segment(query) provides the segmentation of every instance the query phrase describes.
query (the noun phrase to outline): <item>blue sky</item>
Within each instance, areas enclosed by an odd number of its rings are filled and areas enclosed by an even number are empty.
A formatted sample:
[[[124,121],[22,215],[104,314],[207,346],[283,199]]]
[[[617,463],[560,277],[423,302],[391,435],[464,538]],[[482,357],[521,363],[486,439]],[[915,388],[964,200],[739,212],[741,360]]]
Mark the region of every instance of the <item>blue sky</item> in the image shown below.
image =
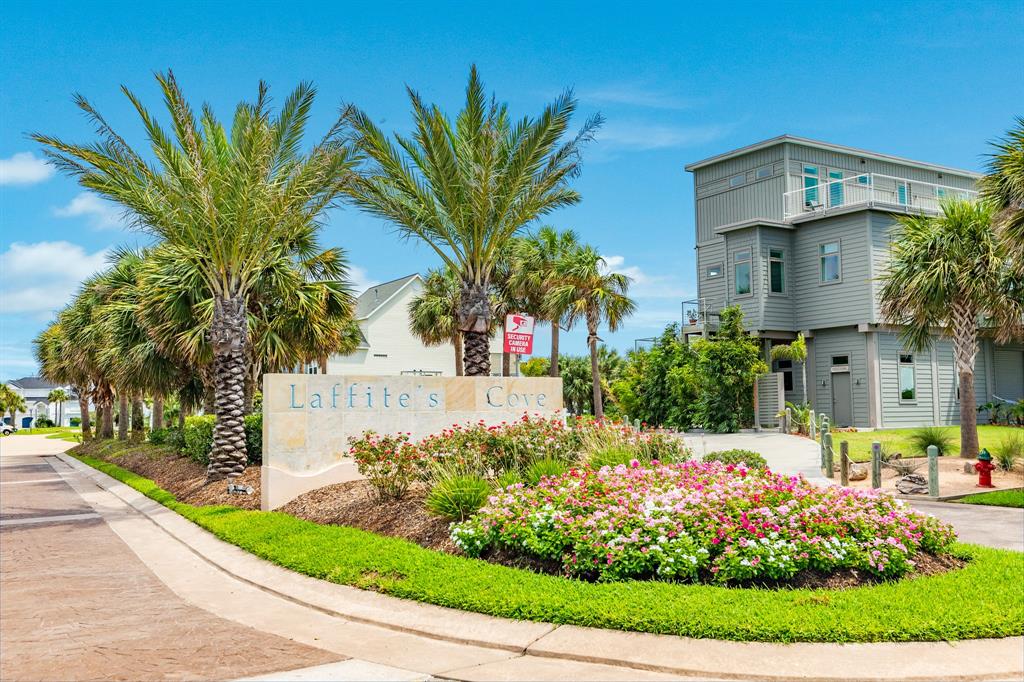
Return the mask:
[[[38,163],[39,150],[24,134],[37,130],[77,141],[92,140],[92,131],[71,103],[72,92],[83,92],[126,137],[141,145],[140,127],[118,87],[124,83],[155,109],[160,107],[152,72],[172,68],[192,101],[208,101],[225,116],[264,79],[280,101],[299,80],[313,80],[320,93],[310,130],[323,132],[342,101],[358,104],[389,130],[408,130],[410,117],[405,84],[454,113],[459,106],[470,63],[477,63],[488,86],[519,115],[535,113],[567,86],[576,89],[581,109],[578,123],[599,110],[608,122],[586,154],[579,205],[550,216],[548,224],[575,229],[633,278],[639,311],[618,334],[603,334],[608,343],[624,350],[679,317],[679,302],[695,293],[692,180],[683,169],[685,163],[765,138],[790,133],[980,171],[989,140],[1003,132],[1024,109],[1024,3],[730,3],[598,4],[468,3],[211,3],[8,3],[0,28],[0,214],[0,379],[34,373],[30,341],[87,275],[101,266],[110,247],[141,240],[120,227],[119,213]],[[424,269],[435,261],[427,249],[399,241],[384,225],[349,208],[332,212],[323,242],[346,248],[359,284],[382,281]],[[562,344],[567,352],[583,352],[583,334],[575,331]]]

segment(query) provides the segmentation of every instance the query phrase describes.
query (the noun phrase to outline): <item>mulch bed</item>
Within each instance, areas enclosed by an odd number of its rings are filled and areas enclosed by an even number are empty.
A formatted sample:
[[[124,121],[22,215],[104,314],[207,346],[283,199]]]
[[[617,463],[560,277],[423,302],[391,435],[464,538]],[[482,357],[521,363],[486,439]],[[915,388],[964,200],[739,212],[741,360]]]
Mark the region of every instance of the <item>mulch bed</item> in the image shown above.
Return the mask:
[[[413,486],[402,501],[380,501],[367,481],[353,481],[329,486],[305,493],[277,510],[318,524],[348,526],[387,536],[408,540],[426,548],[456,554],[461,553],[449,537],[449,522],[431,514],[424,508],[425,486]],[[248,467],[237,482],[253,487],[252,496],[227,493],[225,481],[206,482],[206,468],[189,458],[170,453],[159,456],[145,448],[105,459],[154,481],[182,502],[195,505],[229,505],[244,509],[260,509],[260,471],[258,466]],[[877,583],[877,579],[853,569],[848,569],[830,574],[806,570],[785,582],[759,583],[755,586],[768,588],[845,589]],[[558,562],[533,558],[503,549],[490,550],[483,558],[493,563],[553,575],[562,573]],[[923,552],[914,557],[917,566],[904,579],[937,574],[963,567],[967,561],[950,555],[935,556]]]

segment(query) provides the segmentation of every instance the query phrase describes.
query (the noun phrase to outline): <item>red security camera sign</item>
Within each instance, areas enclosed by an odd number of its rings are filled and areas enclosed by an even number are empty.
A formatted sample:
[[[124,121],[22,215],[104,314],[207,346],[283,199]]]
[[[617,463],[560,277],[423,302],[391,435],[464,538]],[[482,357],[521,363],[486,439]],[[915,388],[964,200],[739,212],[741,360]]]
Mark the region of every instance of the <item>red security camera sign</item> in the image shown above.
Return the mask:
[[[534,317],[523,314],[510,314],[506,316],[504,328],[504,352],[520,354],[531,354],[533,345]]]

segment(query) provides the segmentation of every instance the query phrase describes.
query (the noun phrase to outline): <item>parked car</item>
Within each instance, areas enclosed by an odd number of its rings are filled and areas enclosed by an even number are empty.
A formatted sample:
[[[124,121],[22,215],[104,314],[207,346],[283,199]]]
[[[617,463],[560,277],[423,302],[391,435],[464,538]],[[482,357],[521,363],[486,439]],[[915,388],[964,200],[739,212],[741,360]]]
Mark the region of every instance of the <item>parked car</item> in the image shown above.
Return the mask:
[[[0,432],[4,435],[10,435],[18,430],[15,426],[6,423],[1,425],[0,426]]]

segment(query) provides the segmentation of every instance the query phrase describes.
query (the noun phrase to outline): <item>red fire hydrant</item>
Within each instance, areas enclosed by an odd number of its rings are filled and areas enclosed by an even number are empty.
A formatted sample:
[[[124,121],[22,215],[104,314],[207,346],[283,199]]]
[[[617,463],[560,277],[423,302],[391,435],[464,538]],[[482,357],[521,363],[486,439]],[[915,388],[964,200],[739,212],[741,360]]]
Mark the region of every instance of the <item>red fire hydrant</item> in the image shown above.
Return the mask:
[[[992,458],[987,449],[982,449],[978,456],[978,461],[974,466],[979,476],[979,480],[976,487],[985,488],[992,488],[996,487],[992,483],[992,471],[996,468],[991,462]]]

